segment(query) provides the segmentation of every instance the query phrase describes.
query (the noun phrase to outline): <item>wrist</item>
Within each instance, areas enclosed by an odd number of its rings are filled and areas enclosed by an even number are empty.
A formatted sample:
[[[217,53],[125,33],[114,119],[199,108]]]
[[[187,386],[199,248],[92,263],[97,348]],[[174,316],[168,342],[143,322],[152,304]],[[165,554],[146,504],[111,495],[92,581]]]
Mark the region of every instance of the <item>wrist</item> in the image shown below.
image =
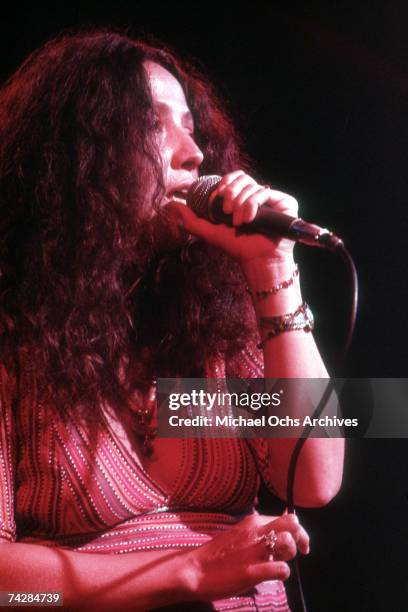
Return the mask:
[[[264,316],[282,315],[296,310],[302,302],[302,298],[297,267],[292,257],[283,260],[255,258],[248,261],[243,269],[248,285],[248,290],[251,295],[254,307],[258,318]]]
[[[261,301],[258,301],[253,298],[253,304],[258,319],[263,316],[280,316],[295,311],[303,301],[301,292],[298,280],[296,280],[290,288],[280,292],[276,295],[270,295]]]
[[[265,286],[269,286],[264,283],[274,284],[291,275],[295,269],[296,265],[292,254],[284,258],[270,258],[256,257],[241,262],[241,267],[250,289],[260,290]]]
[[[311,332],[314,328],[314,320],[313,315],[309,307],[306,303],[302,303],[294,312],[278,316],[262,316],[259,318],[260,332],[266,332],[257,348],[263,348],[268,341],[280,334],[288,331],[303,330],[306,332]]]

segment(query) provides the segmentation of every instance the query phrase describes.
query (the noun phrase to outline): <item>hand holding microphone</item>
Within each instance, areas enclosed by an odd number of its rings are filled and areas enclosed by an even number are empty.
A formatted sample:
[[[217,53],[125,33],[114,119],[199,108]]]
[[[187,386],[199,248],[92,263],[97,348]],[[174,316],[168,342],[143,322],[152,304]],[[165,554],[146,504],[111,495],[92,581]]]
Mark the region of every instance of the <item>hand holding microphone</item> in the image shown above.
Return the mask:
[[[237,171],[228,174],[221,178],[217,176],[201,177],[191,185],[187,195],[187,207],[179,204],[170,204],[169,208],[176,210],[187,231],[213,244],[222,248],[241,261],[259,257],[280,260],[291,258],[294,245],[297,240],[322,246],[327,237],[334,245],[342,241],[325,230],[304,222],[297,218],[298,203],[293,196],[262,186],[243,171]]]
[[[253,188],[248,192],[244,189],[240,195],[240,200],[247,196],[245,209],[243,205],[234,212],[233,207],[224,202],[224,193],[221,176],[215,175],[201,177],[191,186],[187,195],[187,204],[199,217],[208,219],[217,224],[221,223],[231,226],[241,225],[240,231],[248,233],[258,233],[268,236],[281,236],[297,242],[332,250],[343,244],[341,240],[330,231],[296,217],[273,208],[267,203],[258,207],[255,203],[251,203],[251,197],[256,194],[258,190]],[[271,201],[287,203],[289,199],[295,200],[291,196],[275,190],[270,189],[270,197]],[[297,202],[295,207],[297,213]]]

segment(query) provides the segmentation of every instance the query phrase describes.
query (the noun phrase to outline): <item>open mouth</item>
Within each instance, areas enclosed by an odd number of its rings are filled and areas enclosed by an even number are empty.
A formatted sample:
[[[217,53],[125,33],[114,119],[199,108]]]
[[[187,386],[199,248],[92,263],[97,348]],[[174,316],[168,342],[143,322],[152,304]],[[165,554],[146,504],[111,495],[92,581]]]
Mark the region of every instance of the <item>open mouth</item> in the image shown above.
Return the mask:
[[[171,201],[182,202],[184,205],[186,202],[187,194],[187,190],[177,190],[170,192],[167,197],[169,201]]]
[[[184,187],[180,187],[182,188],[172,190],[167,193],[166,198],[168,203],[171,202],[186,204],[188,190],[188,186]]]

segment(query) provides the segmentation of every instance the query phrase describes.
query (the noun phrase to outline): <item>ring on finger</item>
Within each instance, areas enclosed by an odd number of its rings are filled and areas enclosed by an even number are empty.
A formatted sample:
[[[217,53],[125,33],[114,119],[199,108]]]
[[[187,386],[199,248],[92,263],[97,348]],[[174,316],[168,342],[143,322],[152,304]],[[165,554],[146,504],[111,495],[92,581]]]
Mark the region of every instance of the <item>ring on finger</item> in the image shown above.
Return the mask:
[[[261,541],[264,543],[268,553],[268,560],[272,561],[274,557],[274,553],[277,541],[277,536],[275,530],[272,529],[269,533],[265,534],[263,534],[259,537],[259,541]]]

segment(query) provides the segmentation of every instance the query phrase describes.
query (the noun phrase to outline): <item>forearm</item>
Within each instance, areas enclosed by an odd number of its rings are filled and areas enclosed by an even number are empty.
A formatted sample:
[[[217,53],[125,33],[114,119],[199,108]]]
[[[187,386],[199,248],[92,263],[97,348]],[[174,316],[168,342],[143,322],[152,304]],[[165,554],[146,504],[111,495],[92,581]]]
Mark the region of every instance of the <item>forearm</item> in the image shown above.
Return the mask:
[[[192,599],[184,561],[185,552],[176,551],[131,553],[124,555],[110,555],[82,553],[39,545],[19,543],[13,544],[0,544],[0,590],[27,591],[36,592],[59,591],[63,593],[65,608],[77,611],[90,609],[107,610],[146,610]]]
[[[309,438],[304,445],[299,460],[296,476],[294,497],[296,505],[313,506],[325,505],[337,492],[341,484],[344,450],[344,440],[340,438]],[[264,359],[265,378],[327,378],[328,374],[313,337],[312,333],[300,329],[281,333],[267,340],[263,345]],[[272,287],[285,280],[290,279],[294,269],[294,261],[290,257],[279,262],[257,258],[242,265],[251,293]],[[294,312],[302,302],[301,292],[298,278],[294,278],[290,286],[259,300],[254,298],[254,305],[258,320],[262,317],[272,317]],[[269,438],[270,456],[275,490],[281,498],[286,499],[287,474],[291,455],[297,440],[293,438]],[[266,330],[260,327],[261,338],[266,337]]]

